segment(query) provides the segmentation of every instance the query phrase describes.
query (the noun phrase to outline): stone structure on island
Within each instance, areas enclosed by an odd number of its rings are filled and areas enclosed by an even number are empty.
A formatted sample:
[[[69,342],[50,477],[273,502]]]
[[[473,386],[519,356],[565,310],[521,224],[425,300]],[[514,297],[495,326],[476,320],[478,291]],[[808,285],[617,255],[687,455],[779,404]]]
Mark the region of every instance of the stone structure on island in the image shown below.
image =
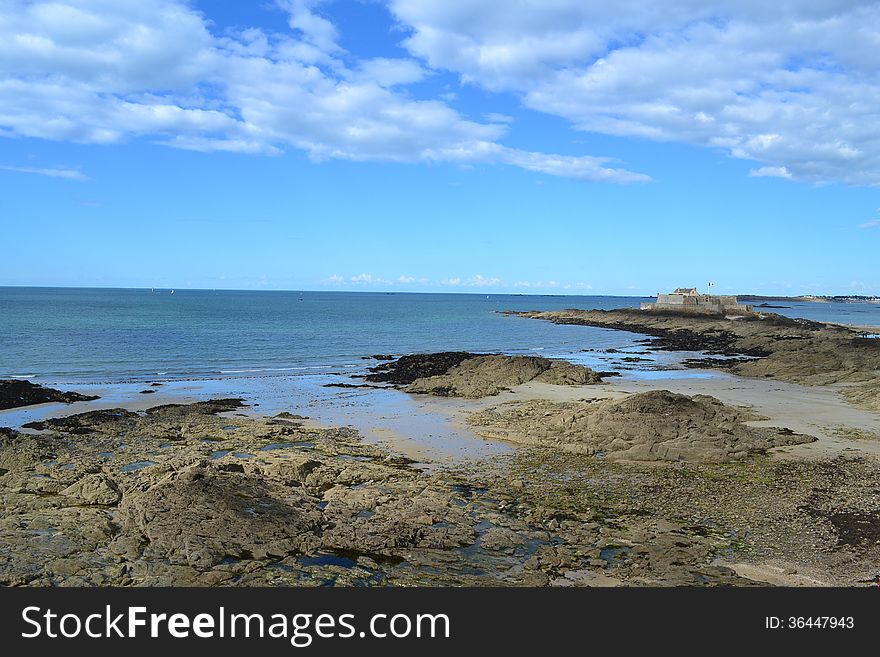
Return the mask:
[[[698,314],[732,316],[738,316],[753,315],[752,305],[739,304],[736,296],[700,294],[696,288],[677,288],[674,292],[667,294],[658,294],[656,303],[641,303],[641,310],[656,312],[667,312],[683,314]]]

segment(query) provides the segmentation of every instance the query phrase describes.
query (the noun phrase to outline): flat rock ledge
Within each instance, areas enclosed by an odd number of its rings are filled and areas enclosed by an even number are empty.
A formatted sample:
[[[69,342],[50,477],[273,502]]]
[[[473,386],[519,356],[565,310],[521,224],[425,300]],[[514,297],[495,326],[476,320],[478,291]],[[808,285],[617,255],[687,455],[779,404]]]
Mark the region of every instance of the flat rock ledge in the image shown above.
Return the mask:
[[[409,393],[475,399],[494,395],[529,381],[536,381],[558,385],[588,385],[602,382],[600,374],[587,367],[573,364],[566,361],[534,356],[512,356],[496,354],[477,354],[465,352],[439,352],[441,353],[408,355],[373,368],[367,377],[367,381],[393,383]]]
[[[753,427],[744,423],[762,418],[742,409],[725,405],[714,397],[703,395],[689,396],[661,390],[634,394],[623,399],[570,402],[535,400],[507,403],[472,414],[468,420],[478,433],[484,436],[521,443],[553,447],[566,451],[593,455],[611,460],[721,462],[736,460],[777,447],[812,442],[817,439],[782,428]]]

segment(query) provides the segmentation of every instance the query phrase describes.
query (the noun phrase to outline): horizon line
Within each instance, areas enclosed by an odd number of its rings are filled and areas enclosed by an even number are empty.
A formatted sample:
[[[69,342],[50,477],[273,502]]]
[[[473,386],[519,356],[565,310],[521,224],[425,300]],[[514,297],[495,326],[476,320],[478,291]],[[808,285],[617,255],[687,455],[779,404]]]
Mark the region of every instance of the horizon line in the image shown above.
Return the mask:
[[[327,289],[285,288],[287,289],[201,287],[111,286],[53,285],[10,285],[0,284],[0,289],[58,289],[81,290],[154,290],[183,291],[250,292],[316,293],[353,293],[376,294],[424,294],[490,296],[537,296],[603,297],[638,298],[654,298],[657,294],[616,294],[612,293],[596,294],[553,292],[489,292],[457,291],[381,290]],[[855,297],[876,298],[880,295],[870,294],[785,294],[741,292],[730,296],[776,297],[793,299],[811,297],[819,298],[828,297]]]

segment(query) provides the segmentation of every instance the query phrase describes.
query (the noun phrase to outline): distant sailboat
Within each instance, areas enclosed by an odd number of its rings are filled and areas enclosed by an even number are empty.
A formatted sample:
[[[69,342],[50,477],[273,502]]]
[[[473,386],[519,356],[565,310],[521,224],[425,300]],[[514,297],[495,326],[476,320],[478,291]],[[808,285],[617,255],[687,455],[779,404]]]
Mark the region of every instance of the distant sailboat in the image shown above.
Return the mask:
[[[174,294],[174,290],[172,288],[171,292],[172,296]]]

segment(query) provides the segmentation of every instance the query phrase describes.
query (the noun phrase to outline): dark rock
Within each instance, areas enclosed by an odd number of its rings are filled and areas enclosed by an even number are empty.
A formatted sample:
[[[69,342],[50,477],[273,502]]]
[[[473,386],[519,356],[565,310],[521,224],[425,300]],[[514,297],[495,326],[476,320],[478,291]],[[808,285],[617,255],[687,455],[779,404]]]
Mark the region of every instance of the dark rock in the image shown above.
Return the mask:
[[[247,406],[242,398],[224,398],[222,399],[215,399],[199,402],[192,404],[166,404],[150,408],[146,410],[146,414],[157,414],[178,411],[190,412],[194,410],[198,412],[212,415],[235,410]]]
[[[302,420],[309,419],[309,417],[291,413],[286,411],[275,414],[274,418],[291,420]]]
[[[98,396],[83,395],[75,392],[65,392],[55,389],[49,388],[23,380],[9,379],[11,380],[0,380],[0,410],[51,402],[59,402],[67,404],[80,401],[89,401],[98,399]]]
[[[23,425],[24,428],[39,430],[53,430],[77,435],[91,433],[96,430],[96,427],[108,424],[117,425],[131,425],[139,418],[138,414],[121,408],[105,409],[87,412],[59,418],[50,418],[40,421],[31,422]]]
[[[391,383],[401,385],[407,385],[413,383],[417,379],[446,374],[449,370],[465,361],[480,355],[475,353],[463,352],[439,352],[428,354],[415,354],[403,356],[393,361],[370,368],[371,373],[365,377],[367,381]]]

